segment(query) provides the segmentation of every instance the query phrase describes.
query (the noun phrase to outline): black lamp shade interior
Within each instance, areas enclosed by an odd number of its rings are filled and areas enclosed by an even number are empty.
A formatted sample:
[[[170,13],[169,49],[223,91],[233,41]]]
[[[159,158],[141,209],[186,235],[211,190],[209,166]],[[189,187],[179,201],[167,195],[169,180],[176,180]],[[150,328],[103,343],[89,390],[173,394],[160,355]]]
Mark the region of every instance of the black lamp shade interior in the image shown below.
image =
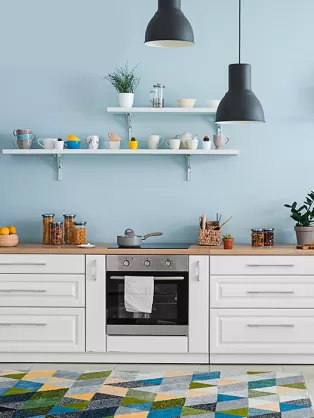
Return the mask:
[[[251,66],[248,64],[231,64],[229,67],[229,90],[219,104],[216,115],[216,123],[223,124],[252,123],[261,122],[265,122],[264,112],[260,102],[251,89]]]
[[[149,46],[162,48],[185,47],[194,45],[194,33],[191,24],[185,16],[181,9],[181,0],[158,0],[158,10],[147,26],[145,37],[145,44]]]

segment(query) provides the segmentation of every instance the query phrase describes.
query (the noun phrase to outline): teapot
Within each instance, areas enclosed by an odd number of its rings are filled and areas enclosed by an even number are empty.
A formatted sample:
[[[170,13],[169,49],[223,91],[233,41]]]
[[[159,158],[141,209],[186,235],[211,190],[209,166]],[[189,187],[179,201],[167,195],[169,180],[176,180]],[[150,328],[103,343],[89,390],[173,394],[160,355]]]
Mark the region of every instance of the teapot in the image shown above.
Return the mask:
[[[187,148],[187,141],[193,139],[198,139],[198,135],[197,134],[193,134],[189,132],[184,132],[184,133],[176,135],[175,139],[179,139],[181,140],[181,144],[182,148]]]

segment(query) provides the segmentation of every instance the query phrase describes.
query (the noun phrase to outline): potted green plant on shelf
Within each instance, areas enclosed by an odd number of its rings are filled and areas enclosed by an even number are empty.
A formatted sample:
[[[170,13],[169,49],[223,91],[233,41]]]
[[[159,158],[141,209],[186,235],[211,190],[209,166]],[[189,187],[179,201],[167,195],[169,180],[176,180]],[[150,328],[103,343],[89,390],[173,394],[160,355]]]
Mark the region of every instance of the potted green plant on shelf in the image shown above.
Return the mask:
[[[233,244],[234,238],[229,234],[225,234],[223,237],[224,250],[225,249],[231,249],[233,248]]]
[[[290,217],[296,222],[294,229],[296,231],[297,243],[299,245],[307,245],[312,244],[313,234],[314,226],[313,228],[314,220],[314,210],[313,206],[314,202],[314,193],[312,190],[305,198],[304,204],[299,207],[296,201],[292,205],[286,204],[284,206],[290,209],[291,213]]]
[[[133,106],[134,98],[134,93],[140,82],[140,78],[136,76],[135,71],[138,65],[131,70],[128,69],[128,63],[124,66],[117,69],[112,73],[108,74],[108,76],[104,78],[109,81],[117,91],[119,94],[119,101],[121,107],[130,108]]]

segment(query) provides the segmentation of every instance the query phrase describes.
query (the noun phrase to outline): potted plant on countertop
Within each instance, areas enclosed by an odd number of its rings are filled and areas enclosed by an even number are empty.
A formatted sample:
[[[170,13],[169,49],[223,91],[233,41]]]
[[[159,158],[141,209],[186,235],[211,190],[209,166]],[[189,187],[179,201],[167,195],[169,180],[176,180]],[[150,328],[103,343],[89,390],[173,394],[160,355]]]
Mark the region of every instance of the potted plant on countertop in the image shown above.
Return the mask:
[[[314,210],[313,206],[314,202],[314,193],[312,190],[306,197],[303,205],[298,208],[297,202],[295,202],[291,205],[285,204],[284,206],[291,209],[291,213],[290,217],[296,222],[294,229],[296,231],[297,243],[299,245],[307,245],[312,244],[313,234],[314,226],[313,228],[314,220]]]
[[[229,234],[225,234],[223,237],[223,242],[225,251],[226,250],[231,249],[233,248],[233,244],[234,238]]]
[[[128,69],[128,63],[124,66],[117,69],[112,73],[108,74],[105,78],[112,84],[119,94],[120,107],[130,108],[133,106],[134,98],[134,93],[139,84],[140,78],[136,76],[135,71],[138,65],[131,70]]]

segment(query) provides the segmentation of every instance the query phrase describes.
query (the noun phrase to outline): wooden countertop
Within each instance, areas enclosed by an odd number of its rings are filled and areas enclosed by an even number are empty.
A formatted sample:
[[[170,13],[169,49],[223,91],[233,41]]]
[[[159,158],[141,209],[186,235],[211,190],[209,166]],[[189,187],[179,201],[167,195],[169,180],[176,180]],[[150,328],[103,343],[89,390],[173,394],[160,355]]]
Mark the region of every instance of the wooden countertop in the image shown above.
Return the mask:
[[[205,255],[314,255],[314,250],[297,250],[295,245],[277,245],[273,247],[261,247],[253,248],[249,245],[235,245],[232,250],[224,250],[222,246],[216,247],[209,247],[193,244],[187,249],[109,249],[110,244],[97,244],[95,248],[88,249],[70,245],[56,246],[50,246],[38,244],[31,244],[23,243],[15,247],[0,247],[0,254],[67,254],[100,255],[119,254],[123,255],[144,254],[166,254]]]

